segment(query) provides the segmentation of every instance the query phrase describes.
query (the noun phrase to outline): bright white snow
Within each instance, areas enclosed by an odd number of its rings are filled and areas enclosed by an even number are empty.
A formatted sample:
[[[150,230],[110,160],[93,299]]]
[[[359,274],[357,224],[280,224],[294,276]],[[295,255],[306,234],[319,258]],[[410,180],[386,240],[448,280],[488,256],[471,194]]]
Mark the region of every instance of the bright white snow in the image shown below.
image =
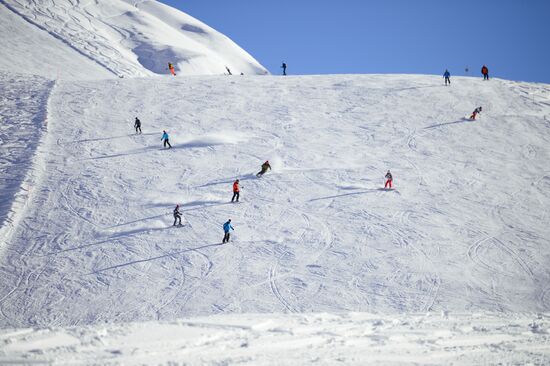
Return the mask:
[[[267,71],[226,37],[185,14],[154,1],[113,0],[107,2],[0,0],[0,71],[0,328],[0,363],[111,364],[296,364],[302,361],[321,364],[548,364],[548,315],[550,307],[550,167],[550,85],[454,77],[452,87],[444,87],[441,77],[401,75],[279,77],[259,76]],[[230,217],[236,229],[229,244],[221,246],[222,224]],[[177,202],[182,206],[185,226],[174,229],[171,212]],[[232,181],[241,179],[241,203],[230,203]],[[386,170],[393,171],[395,190],[382,190]],[[267,158],[273,167],[261,180],[254,176]],[[163,130],[168,131],[173,148],[163,150],[160,139]],[[132,122],[137,115],[143,123],[143,134],[135,136]],[[167,62],[175,63],[178,77],[164,76]],[[465,119],[478,106],[484,106],[479,121]],[[224,73],[227,65],[238,76],[188,76]]]
[[[334,315],[329,314],[269,315],[221,315],[168,322],[155,322],[87,327],[51,328],[36,330],[6,330],[0,337],[0,363],[8,364],[105,365],[264,365],[395,365],[547,365],[550,361],[550,352],[548,327],[550,323],[547,316],[475,314],[381,316],[361,313]]]
[[[437,311],[462,311],[533,312],[550,310],[549,212],[548,86],[456,77],[452,87],[444,87],[438,77],[422,76],[241,77],[237,76],[111,80],[100,82],[59,82],[49,100],[48,132],[41,150],[46,170],[25,215],[4,250],[0,298],[1,324],[11,327],[73,325],[157,319],[162,320],[221,313],[324,312],[358,311],[391,313]],[[231,244],[220,246],[223,224],[230,217],[236,229]],[[186,227],[173,229],[171,211],[177,202],[182,205]],[[232,181],[240,178],[242,203],[230,204]],[[387,168],[393,171],[396,189],[388,192],[381,189]],[[476,123],[462,118],[480,104],[485,110]],[[259,180],[254,175],[268,158],[274,169]],[[170,133],[173,149],[163,149],[159,139],[164,128]],[[143,123],[143,135],[133,134],[133,120],[138,115]]]
[[[63,0],[34,1],[30,0],[0,0],[0,47],[4,55],[0,60],[0,69],[61,79],[94,79],[111,77],[146,76],[168,73],[168,62],[173,63],[178,75],[220,75],[226,73],[226,66],[235,74],[266,74],[267,70],[231,40],[205,24],[182,12],[156,1],[142,0],[79,1]]]

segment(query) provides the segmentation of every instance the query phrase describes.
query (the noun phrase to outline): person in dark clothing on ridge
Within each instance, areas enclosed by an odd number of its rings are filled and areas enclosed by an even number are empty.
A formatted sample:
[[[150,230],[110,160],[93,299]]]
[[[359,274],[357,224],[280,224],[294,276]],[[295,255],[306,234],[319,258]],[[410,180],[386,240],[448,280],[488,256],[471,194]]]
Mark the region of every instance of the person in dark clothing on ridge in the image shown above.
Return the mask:
[[[136,134],[140,134],[142,133],[141,128],[141,122],[138,118],[138,117],[135,118],[135,122],[134,126],[136,131]]]
[[[489,80],[489,73],[488,69],[486,65],[483,65],[482,69],[481,70],[482,75],[483,73],[484,80]]]
[[[450,72],[446,69],[443,75],[443,76],[445,80],[445,85],[447,85],[447,82],[449,86],[451,84],[450,79]]]
[[[233,226],[231,224],[231,219],[228,220],[228,221],[223,224],[224,236],[222,243],[226,243],[229,242],[230,236],[230,230],[234,230]]]
[[[286,70],[287,66],[285,62],[283,62],[281,67],[283,70],[283,75],[287,76],[286,75]]]
[[[233,203],[236,198],[236,202],[239,202],[240,191],[239,184],[239,179],[238,179],[234,181],[233,186],[233,196],[231,200]]]
[[[182,215],[180,211],[179,210],[179,205],[178,203],[173,211],[174,221],[173,226],[176,226],[176,223],[179,221],[178,225],[181,226],[182,224],[181,219]]]
[[[267,172],[268,169],[271,170],[271,165],[270,167],[269,161],[266,160],[262,165],[261,167],[261,171],[256,174],[257,177],[260,177]]]

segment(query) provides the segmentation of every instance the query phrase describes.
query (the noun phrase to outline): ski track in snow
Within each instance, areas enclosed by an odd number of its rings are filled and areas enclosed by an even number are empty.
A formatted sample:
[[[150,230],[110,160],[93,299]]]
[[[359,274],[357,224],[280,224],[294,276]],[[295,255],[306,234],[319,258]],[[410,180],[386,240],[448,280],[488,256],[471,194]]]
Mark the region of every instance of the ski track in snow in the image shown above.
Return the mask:
[[[549,156],[548,124],[543,121],[550,111],[539,95],[546,86],[491,80],[491,84],[461,77],[448,89],[430,76],[314,76],[310,77],[204,77],[115,80],[96,82],[58,82],[49,99],[47,136],[34,158],[43,161],[43,173],[27,205],[16,211],[22,217],[2,249],[2,277],[0,285],[0,323],[3,327],[81,325],[110,321],[163,320],[222,313],[325,312],[358,311],[387,312],[474,311],[549,311],[550,263],[548,217],[550,179],[546,166]],[[221,224],[231,217],[236,229],[229,244],[221,245]],[[186,225],[173,229],[171,211],[176,203],[181,205]],[[231,184],[238,177],[242,182],[241,202],[230,204]],[[479,103],[485,111],[476,123],[460,119]],[[263,160],[270,159],[273,169],[260,179],[254,176]],[[381,189],[387,168],[394,174],[394,190]],[[173,149],[163,149],[159,138],[164,128],[170,133]],[[143,123],[143,135],[133,135],[133,117],[139,116]],[[25,139],[23,130],[6,138]]]

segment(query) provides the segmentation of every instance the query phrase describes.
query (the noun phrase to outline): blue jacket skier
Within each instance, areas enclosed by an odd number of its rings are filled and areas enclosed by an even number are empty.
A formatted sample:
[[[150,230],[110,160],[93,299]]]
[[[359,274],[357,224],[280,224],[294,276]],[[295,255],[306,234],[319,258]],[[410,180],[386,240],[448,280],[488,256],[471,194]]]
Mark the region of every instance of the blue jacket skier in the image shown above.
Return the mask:
[[[445,80],[445,84],[446,86],[448,82],[449,86],[451,82],[450,81],[450,72],[446,69],[443,75],[443,76]]]
[[[228,220],[228,221],[223,224],[224,236],[222,243],[226,243],[229,242],[230,236],[230,230],[234,230],[233,226],[231,224],[231,219]]]
[[[167,144],[169,148],[171,148],[171,144],[169,142],[169,137],[166,131],[164,130],[163,129],[163,134],[161,140],[161,141],[165,141],[164,142],[163,146],[166,148]]]

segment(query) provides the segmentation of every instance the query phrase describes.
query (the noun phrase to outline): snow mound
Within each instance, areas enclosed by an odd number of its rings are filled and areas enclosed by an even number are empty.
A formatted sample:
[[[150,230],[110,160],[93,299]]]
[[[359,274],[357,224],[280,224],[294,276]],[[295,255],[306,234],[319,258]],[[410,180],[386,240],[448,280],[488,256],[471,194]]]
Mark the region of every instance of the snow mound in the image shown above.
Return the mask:
[[[390,316],[361,313],[341,314],[316,314],[286,315],[278,314],[220,315],[208,317],[185,319],[172,322],[155,322],[61,328],[5,330],[0,337],[0,362],[4,364],[39,364],[43,363],[88,365],[107,364],[142,365],[178,365],[184,360],[184,365],[287,365],[310,364],[331,365],[335,364],[356,365],[454,365],[458,366],[493,365],[505,360],[506,364],[523,365],[545,365],[550,358],[549,337],[550,318],[544,315],[521,314],[511,318],[500,314],[440,314],[406,314]]]
[[[201,22],[182,12],[156,1],[141,1],[117,0],[98,2],[74,2],[70,0],[48,0],[39,2],[28,0],[0,0],[4,6],[0,9],[0,29],[3,35],[0,45],[6,55],[0,62],[0,69],[16,72],[40,75],[50,78],[73,79],[93,79],[109,77],[147,76],[168,73],[167,66],[171,61],[179,75],[205,75],[226,73],[226,67],[236,74],[267,74],[266,69],[228,38]]]

